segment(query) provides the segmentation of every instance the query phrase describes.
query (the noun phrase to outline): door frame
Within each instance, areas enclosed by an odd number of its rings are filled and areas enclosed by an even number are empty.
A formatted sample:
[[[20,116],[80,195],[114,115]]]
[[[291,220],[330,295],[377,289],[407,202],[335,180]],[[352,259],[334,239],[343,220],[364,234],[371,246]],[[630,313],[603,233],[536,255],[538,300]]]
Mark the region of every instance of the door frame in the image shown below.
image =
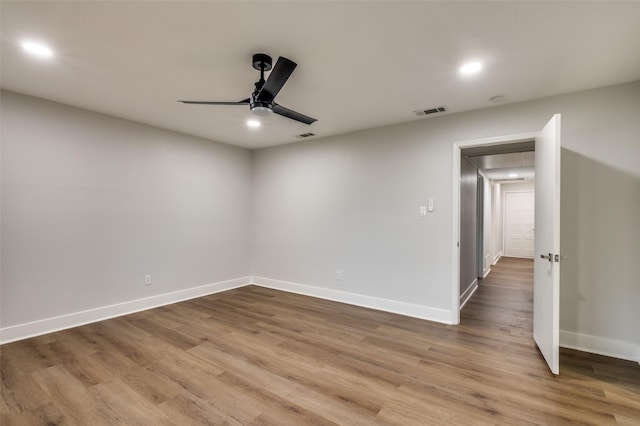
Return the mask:
[[[452,200],[452,264],[451,323],[456,325],[460,323],[460,300],[459,296],[460,288],[460,249],[459,245],[460,237],[460,172],[461,150],[467,148],[501,145],[525,142],[530,142],[538,137],[540,133],[540,131],[478,139],[454,142],[453,145],[453,162],[452,185],[453,189]]]

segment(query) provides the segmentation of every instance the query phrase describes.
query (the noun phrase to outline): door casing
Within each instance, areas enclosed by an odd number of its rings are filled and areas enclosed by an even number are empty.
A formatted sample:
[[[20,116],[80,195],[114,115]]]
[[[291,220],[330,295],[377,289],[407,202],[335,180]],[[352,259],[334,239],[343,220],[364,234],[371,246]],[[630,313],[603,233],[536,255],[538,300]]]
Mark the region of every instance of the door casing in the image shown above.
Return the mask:
[[[534,141],[540,132],[525,133],[495,137],[455,142],[453,145],[453,170],[452,181],[453,185],[452,208],[452,265],[451,324],[460,324],[460,301],[459,297],[460,287],[460,249],[459,245],[460,237],[460,172],[461,150],[467,148],[494,146],[509,144],[529,142]]]

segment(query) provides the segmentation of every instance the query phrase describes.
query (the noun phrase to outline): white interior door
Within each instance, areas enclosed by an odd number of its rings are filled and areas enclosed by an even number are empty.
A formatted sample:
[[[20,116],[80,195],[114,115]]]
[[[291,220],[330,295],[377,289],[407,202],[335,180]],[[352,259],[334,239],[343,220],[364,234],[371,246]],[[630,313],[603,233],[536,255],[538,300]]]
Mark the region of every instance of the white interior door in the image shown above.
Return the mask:
[[[535,192],[536,196],[535,211],[535,244],[534,267],[534,323],[533,332],[535,341],[554,375],[559,373],[559,294],[560,254],[560,153],[561,115],[555,114],[535,140]]]
[[[531,191],[529,192],[505,192],[504,209],[504,226],[505,244],[504,255],[510,257],[533,258],[534,254],[534,228],[535,192]]]

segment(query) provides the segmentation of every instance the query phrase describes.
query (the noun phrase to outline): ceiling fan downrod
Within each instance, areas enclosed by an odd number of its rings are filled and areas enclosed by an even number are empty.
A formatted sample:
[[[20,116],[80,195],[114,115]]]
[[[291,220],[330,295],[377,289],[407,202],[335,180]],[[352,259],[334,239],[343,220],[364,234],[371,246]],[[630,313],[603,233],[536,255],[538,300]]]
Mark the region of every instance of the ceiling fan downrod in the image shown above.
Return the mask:
[[[253,54],[253,68],[260,71],[260,80],[255,83],[255,89],[250,98],[250,109],[252,113],[261,116],[269,115],[273,109],[273,100],[258,100],[258,96],[260,93],[265,82],[264,75],[265,71],[268,71],[272,69],[272,59],[269,55],[261,53]]]

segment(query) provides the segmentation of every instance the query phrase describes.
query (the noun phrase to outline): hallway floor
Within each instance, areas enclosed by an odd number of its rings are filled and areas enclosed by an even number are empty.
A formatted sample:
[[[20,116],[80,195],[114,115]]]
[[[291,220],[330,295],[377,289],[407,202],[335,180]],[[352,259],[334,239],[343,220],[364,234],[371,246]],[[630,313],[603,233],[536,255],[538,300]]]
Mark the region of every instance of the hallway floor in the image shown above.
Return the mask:
[[[522,409],[532,412],[541,408],[546,414],[548,424],[559,424],[572,421],[588,424],[611,424],[640,425],[640,365],[633,362],[562,348],[560,350],[560,375],[555,377],[549,372],[542,356],[537,350],[533,337],[533,259],[502,257],[485,279],[480,280],[478,289],[461,311],[461,328],[469,334],[486,337],[487,348],[495,362],[495,352],[501,353],[502,362],[493,365],[496,370],[521,376],[518,384],[511,388],[511,392],[521,392],[529,398],[531,407]],[[511,387],[496,382],[496,394],[502,394]]]

